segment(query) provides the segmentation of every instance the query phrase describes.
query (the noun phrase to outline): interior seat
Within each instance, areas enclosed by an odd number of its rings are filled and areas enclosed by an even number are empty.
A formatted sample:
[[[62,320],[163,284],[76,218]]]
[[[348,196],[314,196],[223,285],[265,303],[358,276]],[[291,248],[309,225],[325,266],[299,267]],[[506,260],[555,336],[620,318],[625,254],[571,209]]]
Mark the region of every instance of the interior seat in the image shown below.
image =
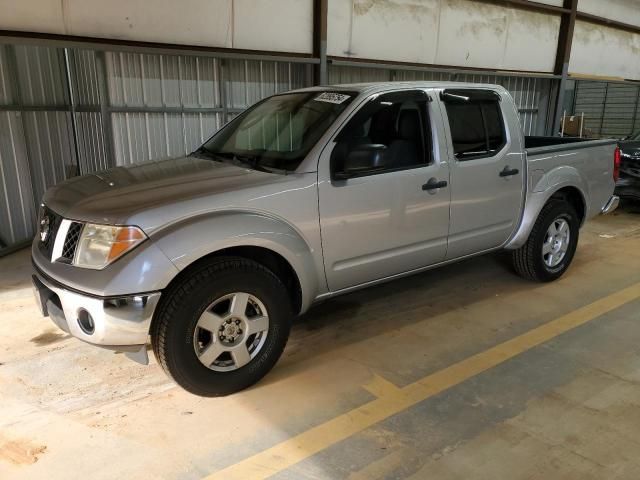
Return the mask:
[[[395,126],[396,114],[397,110],[394,108],[383,108],[372,117],[371,124],[369,131],[369,135],[372,143],[385,145],[389,146],[392,141],[397,137]]]
[[[399,168],[422,163],[420,156],[422,140],[420,117],[418,110],[411,109],[401,111],[398,120],[398,131],[397,138],[392,141],[387,151],[385,152],[386,162],[389,168]]]
[[[336,144],[332,157],[334,162],[334,168],[338,171],[342,171],[344,168],[344,161],[349,152],[353,151],[359,146],[369,144],[371,143],[371,139],[367,136],[364,125],[361,124],[354,127],[347,137]]]

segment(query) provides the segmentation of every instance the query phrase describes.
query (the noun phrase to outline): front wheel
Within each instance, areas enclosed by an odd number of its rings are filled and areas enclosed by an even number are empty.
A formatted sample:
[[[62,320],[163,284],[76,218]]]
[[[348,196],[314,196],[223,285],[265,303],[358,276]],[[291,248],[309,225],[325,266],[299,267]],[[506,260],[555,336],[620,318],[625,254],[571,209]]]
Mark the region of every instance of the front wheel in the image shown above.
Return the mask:
[[[207,261],[167,291],[156,315],[151,334],[154,353],[163,369],[184,389],[201,396],[218,396],[230,394],[248,387],[262,378],[277,362],[287,342],[293,315],[291,303],[285,287],[277,276],[258,263],[246,259],[227,257]]]
[[[551,199],[542,209],[525,245],[519,249],[512,252],[512,263],[517,273],[525,278],[537,281],[546,282],[552,281],[562,276],[569,267],[574,256],[578,241],[579,231],[579,221],[574,207],[568,201],[557,199]]]

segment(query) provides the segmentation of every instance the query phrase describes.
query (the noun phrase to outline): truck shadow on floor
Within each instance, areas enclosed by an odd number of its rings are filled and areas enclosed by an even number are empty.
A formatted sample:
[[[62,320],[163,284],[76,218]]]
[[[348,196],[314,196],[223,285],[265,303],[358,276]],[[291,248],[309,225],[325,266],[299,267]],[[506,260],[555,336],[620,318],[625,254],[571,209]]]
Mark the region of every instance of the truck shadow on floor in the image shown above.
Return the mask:
[[[619,214],[623,212],[633,214],[640,214],[640,200],[625,199],[621,200],[619,210],[621,211],[614,212],[614,215]]]
[[[521,279],[513,272],[503,252],[479,257],[351,293],[327,301],[315,306],[295,322],[288,345],[278,365],[261,383],[265,385],[308,368],[308,360],[351,344],[357,343],[418,322],[427,320],[457,309],[465,309],[475,303],[497,295],[507,295],[514,292],[538,288],[542,285]]]
[[[34,337],[29,340],[39,346],[45,346],[53,344],[72,337],[69,335],[61,332],[51,331],[46,331],[41,334]]]

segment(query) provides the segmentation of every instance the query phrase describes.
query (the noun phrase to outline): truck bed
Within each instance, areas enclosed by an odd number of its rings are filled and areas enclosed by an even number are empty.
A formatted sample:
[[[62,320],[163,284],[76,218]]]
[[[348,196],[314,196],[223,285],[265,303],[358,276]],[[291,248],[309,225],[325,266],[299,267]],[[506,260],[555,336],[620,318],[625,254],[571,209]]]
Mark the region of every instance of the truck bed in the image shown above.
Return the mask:
[[[539,192],[555,186],[560,177],[549,173],[555,170],[562,170],[563,175],[573,176],[576,184],[581,186],[582,190],[589,193],[585,198],[587,218],[599,213],[610,198],[614,181],[612,175],[614,152],[618,140],[612,139],[589,139],[570,137],[531,137],[525,136],[525,148],[529,177],[529,184],[530,192]]]
[[[618,143],[613,139],[590,139],[575,137],[562,137],[540,136],[525,136],[525,149],[528,155],[534,155],[538,153],[547,153],[568,150],[574,150],[598,146],[608,145]]]

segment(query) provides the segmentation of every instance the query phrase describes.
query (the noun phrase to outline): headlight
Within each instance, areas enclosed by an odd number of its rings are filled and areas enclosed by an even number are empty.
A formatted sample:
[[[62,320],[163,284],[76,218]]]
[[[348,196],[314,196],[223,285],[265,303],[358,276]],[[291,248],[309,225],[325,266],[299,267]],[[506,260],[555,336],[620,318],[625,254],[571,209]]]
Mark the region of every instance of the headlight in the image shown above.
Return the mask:
[[[95,269],[102,269],[141,243],[147,238],[143,232],[138,227],[132,226],[112,226],[92,224],[85,224],[80,237],[75,258],[73,264],[81,267]]]

